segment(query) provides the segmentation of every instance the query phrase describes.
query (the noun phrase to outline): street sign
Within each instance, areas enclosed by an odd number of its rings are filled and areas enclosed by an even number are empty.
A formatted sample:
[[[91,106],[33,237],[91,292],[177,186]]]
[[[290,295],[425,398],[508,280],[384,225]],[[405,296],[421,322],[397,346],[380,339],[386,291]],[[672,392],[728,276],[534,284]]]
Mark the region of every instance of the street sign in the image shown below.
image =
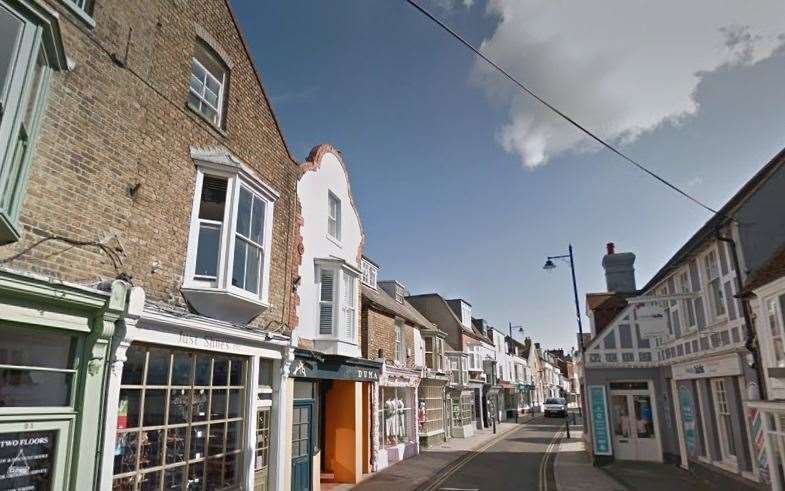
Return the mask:
[[[612,455],[608,417],[605,392],[605,386],[599,385],[590,385],[588,388],[589,392],[591,417],[591,421],[593,448],[595,455]]]

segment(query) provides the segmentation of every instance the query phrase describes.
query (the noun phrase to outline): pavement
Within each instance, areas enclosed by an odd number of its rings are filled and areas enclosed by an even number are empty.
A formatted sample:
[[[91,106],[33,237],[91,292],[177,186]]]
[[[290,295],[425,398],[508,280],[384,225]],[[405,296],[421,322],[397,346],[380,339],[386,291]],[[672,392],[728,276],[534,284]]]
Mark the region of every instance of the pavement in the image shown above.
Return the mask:
[[[571,425],[570,438],[566,438],[564,417],[556,419],[538,416],[522,419],[519,423],[500,423],[495,436],[490,430],[480,430],[474,437],[467,439],[453,439],[443,444],[423,450],[420,454],[372,475],[352,489],[360,491],[509,491],[527,490],[548,491],[712,491],[718,490],[755,491],[765,489],[749,481],[693,465],[688,472],[675,465],[644,462],[619,461],[603,467],[594,466],[584,443],[580,418]]]
[[[493,434],[492,430],[479,430],[471,439],[454,438],[443,444],[423,449],[420,454],[393,465],[373,475],[351,489],[359,491],[410,491],[492,489],[520,490],[521,481],[517,479],[509,479],[509,475],[524,476],[532,475],[533,489],[537,488],[538,473],[544,451],[562,424],[564,419],[547,419],[540,416],[527,416],[519,419],[519,423],[501,423],[497,425],[497,434]],[[525,466],[526,471],[522,473],[521,466]],[[501,483],[502,479],[508,479],[507,483]]]
[[[625,461],[618,461],[602,467],[593,466],[590,455],[586,450],[581,425],[577,425],[571,432],[572,440],[562,440],[559,446],[554,466],[557,491],[688,491],[714,491],[723,490],[746,491],[757,491],[766,488],[741,478],[699,465],[692,465],[689,471],[675,465],[649,462]]]

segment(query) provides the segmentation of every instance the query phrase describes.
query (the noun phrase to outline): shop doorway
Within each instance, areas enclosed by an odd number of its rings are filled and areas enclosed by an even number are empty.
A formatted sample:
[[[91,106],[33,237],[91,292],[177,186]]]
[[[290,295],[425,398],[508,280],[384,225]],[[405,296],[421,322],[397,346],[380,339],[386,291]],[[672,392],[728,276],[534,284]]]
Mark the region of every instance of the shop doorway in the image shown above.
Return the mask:
[[[313,432],[313,401],[295,401],[293,406],[292,425],[292,491],[310,491],[312,484],[311,470],[312,466]]]
[[[618,384],[626,386],[624,390],[612,390],[615,384],[611,384],[610,400],[613,430],[614,456],[620,460],[636,460],[662,462],[662,456],[657,428],[656,410],[646,382]]]

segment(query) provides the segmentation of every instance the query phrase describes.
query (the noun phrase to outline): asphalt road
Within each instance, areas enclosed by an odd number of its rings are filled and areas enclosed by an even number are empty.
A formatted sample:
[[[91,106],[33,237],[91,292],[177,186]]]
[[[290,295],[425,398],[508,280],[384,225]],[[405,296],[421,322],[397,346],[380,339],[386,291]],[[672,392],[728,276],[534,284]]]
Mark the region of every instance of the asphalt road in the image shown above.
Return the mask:
[[[565,419],[540,417],[507,434],[501,439],[466,455],[444,469],[440,475],[419,489],[426,491],[486,491],[525,490],[556,491],[553,474],[553,463],[558,447],[557,443],[564,427]]]

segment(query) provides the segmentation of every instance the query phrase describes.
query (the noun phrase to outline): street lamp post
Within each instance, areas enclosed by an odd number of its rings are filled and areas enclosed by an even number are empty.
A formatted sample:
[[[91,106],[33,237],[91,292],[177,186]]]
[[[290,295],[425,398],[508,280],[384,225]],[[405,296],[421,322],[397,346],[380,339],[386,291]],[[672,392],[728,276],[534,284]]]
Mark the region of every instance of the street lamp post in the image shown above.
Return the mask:
[[[572,280],[573,286],[575,307],[576,311],[576,317],[579,333],[579,342],[581,355],[583,355],[584,347],[582,326],[579,301],[577,287],[574,264],[573,249],[571,243],[568,248],[568,254],[552,256],[548,256],[543,267],[546,271],[554,270],[557,266],[553,261],[553,259],[569,259],[569,262],[571,269]]]
[[[548,256],[543,267],[547,272],[556,268],[556,265],[553,261],[553,259],[569,259],[572,280],[577,323],[579,334],[579,345],[581,358],[584,359],[584,344],[580,308],[574,264],[574,258],[572,245],[568,244],[568,254],[552,256]],[[569,414],[567,414],[567,438],[570,438],[569,433]],[[582,400],[578,407],[582,415]],[[581,396],[584,393],[583,388],[581,388]]]

